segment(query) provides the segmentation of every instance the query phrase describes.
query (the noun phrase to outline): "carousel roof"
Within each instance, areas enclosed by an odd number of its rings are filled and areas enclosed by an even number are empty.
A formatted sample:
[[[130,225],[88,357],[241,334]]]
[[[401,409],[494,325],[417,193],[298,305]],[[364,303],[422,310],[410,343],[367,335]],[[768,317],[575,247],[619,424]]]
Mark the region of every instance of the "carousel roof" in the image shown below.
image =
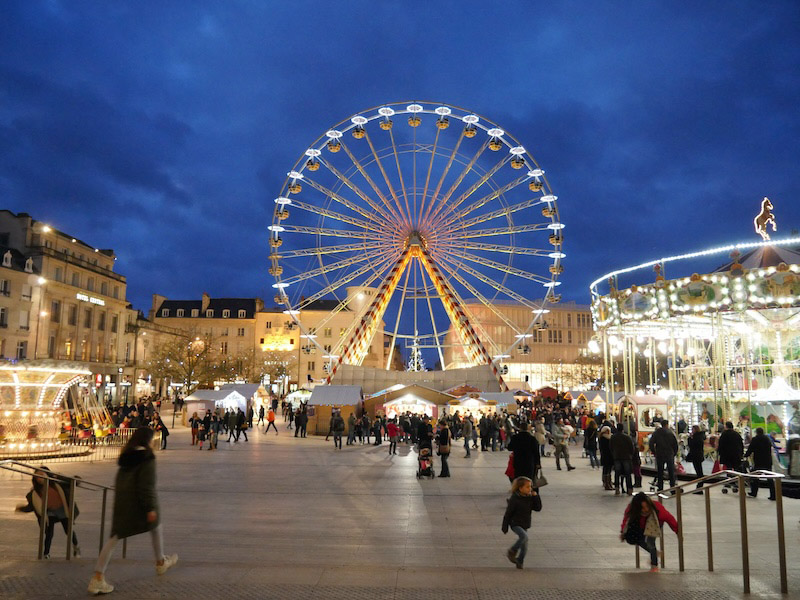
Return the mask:
[[[738,258],[738,262],[746,269],[774,267],[782,263],[791,264],[800,264],[800,246],[760,246],[749,251],[743,254]],[[731,261],[713,271],[715,272],[726,272],[730,270],[732,266],[736,261]]]
[[[783,377],[775,377],[768,388],[756,390],[752,395],[751,400],[758,402],[777,402],[796,401],[800,400],[800,391],[796,390],[789,385]]]

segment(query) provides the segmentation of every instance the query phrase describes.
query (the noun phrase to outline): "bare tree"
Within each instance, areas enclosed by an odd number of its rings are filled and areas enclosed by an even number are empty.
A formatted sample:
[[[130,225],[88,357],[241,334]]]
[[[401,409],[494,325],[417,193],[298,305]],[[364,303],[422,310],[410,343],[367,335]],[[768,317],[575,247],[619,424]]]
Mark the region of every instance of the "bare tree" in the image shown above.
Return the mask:
[[[160,344],[152,349],[147,365],[150,373],[155,377],[169,379],[173,382],[186,384],[188,394],[202,386],[211,387],[216,379],[224,374],[223,362],[218,352],[219,346],[209,335],[190,328],[183,335],[163,340]]]

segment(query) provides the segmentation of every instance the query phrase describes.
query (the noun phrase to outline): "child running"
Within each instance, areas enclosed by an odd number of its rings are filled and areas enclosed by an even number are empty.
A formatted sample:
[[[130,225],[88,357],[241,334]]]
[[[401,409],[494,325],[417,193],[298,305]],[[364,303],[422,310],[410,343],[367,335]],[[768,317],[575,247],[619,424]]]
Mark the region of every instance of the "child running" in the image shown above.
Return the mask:
[[[523,568],[524,559],[527,551],[528,539],[527,531],[531,525],[531,511],[540,512],[542,507],[541,499],[537,490],[532,489],[532,480],[527,477],[517,477],[512,484],[511,493],[503,519],[502,530],[505,535],[510,528],[519,538],[507,552],[507,557],[519,569]]]
[[[650,553],[651,561],[650,572],[659,572],[658,562],[659,554],[656,548],[656,538],[661,537],[664,521],[668,524],[674,532],[678,534],[678,525],[676,520],[660,502],[652,500],[647,494],[640,492],[633,497],[631,502],[626,508],[621,526],[620,541],[626,541],[632,545],[637,545]]]

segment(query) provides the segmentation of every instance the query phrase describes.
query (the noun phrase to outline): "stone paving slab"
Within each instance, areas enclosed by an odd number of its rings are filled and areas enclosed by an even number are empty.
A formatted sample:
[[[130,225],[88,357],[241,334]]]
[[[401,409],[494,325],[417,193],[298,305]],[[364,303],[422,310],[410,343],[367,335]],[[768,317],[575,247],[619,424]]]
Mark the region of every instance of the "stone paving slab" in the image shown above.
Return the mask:
[[[706,572],[705,527],[702,497],[684,498],[686,573],[678,573],[675,535],[667,532],[667,570],[657,575],[635,570],[632,547],[618,541],[618,527],[627,499],[602,491],[599,472],[591,470],[585,461],[575,456],[576,472],[555,471],[552,458],[544,462],[550,485],[542,491],[544,510],[534,516],[526,569],[518,572],[505,558],[504,551],[514,538],[499,531],[509,484],[504,475],[507,453],[475,452],[469,460],[456,451],[450,459],[452,479],[416,480],[416,456],[402,446],[399,456],[388,457],[387,446],[354,446],[335,451],[320,438],[294,439],[282,429],[279,436],[252,433],[250,443],[222,444],[217,452],[198,451],[190,445],[187,430],[177,427],[169,438],[170,449],[158,455],[159,490],[167,551],[180,553],[180,565],[162,579],[152,575],[148,537],[131,538],[127,560],[121,560],[119,548],[107,576],[120,587],[114,598],[218,597],[223,598],[398,598],[575,598],[740,598],[741,594],[738,500],[715,491],[713,523],[716,572]],[[50,562],[36,561],[37,525],[31,516],[12,512],[29,488],[29,481],[0,476],[0,598],[82,598],[98,550],[100,497],[84,491],[77,493],[82,513],[76,524],[85,558],[64,562],[65,536],[57,531]],[[778,588],[774,504],[761,497],[747,501],[754,597],[773,597]],[[116,467],[110,463],[71,463],[54,465],[54,469],[103,483],[113,484]],[[800,502],[786,499],[787,549],[800,548]],[[790,597],[800,597],[800,562],[789,555]]]

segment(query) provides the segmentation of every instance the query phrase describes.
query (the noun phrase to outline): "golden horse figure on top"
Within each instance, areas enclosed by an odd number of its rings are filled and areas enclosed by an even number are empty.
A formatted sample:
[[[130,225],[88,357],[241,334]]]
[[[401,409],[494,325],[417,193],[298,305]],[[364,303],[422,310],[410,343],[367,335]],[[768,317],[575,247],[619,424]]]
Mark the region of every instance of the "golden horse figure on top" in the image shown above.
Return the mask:
[[[754,224],[756,232],[761,235],[762,239],[766,241],[770,240],[770,236],[767,232],[767,225],[771,223],[773,232],[777,230],[776,222],[773,214],[772,213],[773,206],[769,198],[764,197],[761,204],[761,211],[754,219]]]

